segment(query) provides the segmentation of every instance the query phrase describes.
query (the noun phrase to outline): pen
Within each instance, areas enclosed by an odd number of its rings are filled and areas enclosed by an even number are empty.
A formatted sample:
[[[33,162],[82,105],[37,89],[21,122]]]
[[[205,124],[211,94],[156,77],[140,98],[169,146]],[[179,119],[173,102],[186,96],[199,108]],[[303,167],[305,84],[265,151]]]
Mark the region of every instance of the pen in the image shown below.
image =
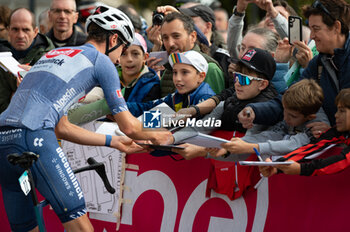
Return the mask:
[[[248,118],[250,117],[250,110],[246,110],[245,112]]]
[[[259,160],[259,161],[263,162],[263,159],[262,159],[260,154],[256,148],[253,148]]]

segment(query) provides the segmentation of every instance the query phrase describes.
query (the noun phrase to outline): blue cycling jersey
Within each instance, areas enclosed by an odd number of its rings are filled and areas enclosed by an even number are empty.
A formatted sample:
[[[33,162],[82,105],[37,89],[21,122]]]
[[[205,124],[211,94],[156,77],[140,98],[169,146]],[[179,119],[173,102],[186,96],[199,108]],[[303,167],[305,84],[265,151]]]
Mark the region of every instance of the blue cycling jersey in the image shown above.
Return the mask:
[[[114,65],[107,56],[99,52],[90,44],[77,47],[71,47],[55,49],[45,54],[31,69],[25,77],[14,95],[8,108],[0,116],[0,125],[19,127],[25,127],[34,130],[41,128],[54,128],[58,121],[67,111],[72,104],[76,102],[94,87],[98,85],[102,87],[105,96],[112,113],[115,114],[128,110],[120,89],[119,77],[116,69]]]
[[[18,181],[19,176],[23,173],[23,169],[10,165],[6,158],[8,154],[29,151],[39,154],[39,158],[32,167],[33,174],[37,189],[50,203],[62,222],[67,222],[81,216],[86,213],[85,204],[83,193],[72,171],[65,155],[59,146],[54,131],[55,126],[71,105],[97,85],[101,86],[108,104],[113,114],[128,110],[120,89],[119,78],[116,68],[109,58],[96,50],[90,43],[82,46],[59,48],[46,53],[31,69],[25,77],[14,95],[8,108],[0,116],[0,183],[2,188],[4,204],[12,230],[17,231],[27,231],[33,229],[36,225],[33,206],[30,196],[25,196],[21,190]]]

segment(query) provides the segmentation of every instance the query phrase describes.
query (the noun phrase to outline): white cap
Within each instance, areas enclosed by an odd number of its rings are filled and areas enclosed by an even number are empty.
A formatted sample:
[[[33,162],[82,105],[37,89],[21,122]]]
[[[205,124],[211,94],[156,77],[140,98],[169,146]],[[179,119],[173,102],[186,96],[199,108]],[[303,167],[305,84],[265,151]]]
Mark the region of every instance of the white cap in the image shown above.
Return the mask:
[[[172,53],[169,57],[168,59],[171,66],[172,68],[175,63],[182,63],[191,65],[200,72],[204,72],[207,73],[208,69],[208,64],[205,58],[199,53],[195,51],[191,50],[183,53]]]
[[[137,33],[135,33],[134,36],[134,41],[130,44],[133,45],[137,45],[141,47],[145,54],[147,51],[147,45],[145,40],[142,36],[141,34]]]

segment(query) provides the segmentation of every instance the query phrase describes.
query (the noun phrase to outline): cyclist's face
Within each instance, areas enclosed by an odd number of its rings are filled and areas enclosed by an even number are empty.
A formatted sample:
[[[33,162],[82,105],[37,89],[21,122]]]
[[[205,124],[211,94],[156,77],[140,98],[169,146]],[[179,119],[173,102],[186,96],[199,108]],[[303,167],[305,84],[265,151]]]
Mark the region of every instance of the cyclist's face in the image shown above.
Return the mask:
[[[120,62],[120,58],[123,51],[126,45],[123,43],[116,49],[108,54],[109,57],[114,64],[119,64]],[[110,36],[110,42],[109,47],[112,48],[117,45],[119,40],[117,35],[114,35]]]

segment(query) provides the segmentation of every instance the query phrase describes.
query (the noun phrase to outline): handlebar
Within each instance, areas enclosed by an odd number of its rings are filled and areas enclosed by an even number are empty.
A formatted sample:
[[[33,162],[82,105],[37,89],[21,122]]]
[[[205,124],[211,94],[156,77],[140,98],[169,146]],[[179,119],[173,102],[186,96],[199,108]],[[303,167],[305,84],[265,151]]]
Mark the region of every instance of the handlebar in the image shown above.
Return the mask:
[[[109,193],[114,194],[116,190],[112,187],[106,174],[106,170],[104,164],[100,162],[97,162],[93,157],[89,157],[87,161],[89,165],[72,171],[76,174],[85,171],[91,170],[95,170],[97,173],[101,178],[104,184],[104,185]],[[40,157],[36,154],[32,152],[23,152],[22,155],[16,154],[9,154],[7,157],[8,161],[13,165],[18,165],[24,169],[30,169],[30,168],[35,161]]]
[[[75,174],[85,171],[90,170],[95,170],[97,173],[101,178],[104,184],[104,185],[109,193],[113,194],[115,193],[115,189],[112,187],[106,174],[106,172],[104,164],[100,162],[97,162],[93,157],[89,157],[87,161],[89,165],[85,167],[80,168],[75,170],[74,171]]]

